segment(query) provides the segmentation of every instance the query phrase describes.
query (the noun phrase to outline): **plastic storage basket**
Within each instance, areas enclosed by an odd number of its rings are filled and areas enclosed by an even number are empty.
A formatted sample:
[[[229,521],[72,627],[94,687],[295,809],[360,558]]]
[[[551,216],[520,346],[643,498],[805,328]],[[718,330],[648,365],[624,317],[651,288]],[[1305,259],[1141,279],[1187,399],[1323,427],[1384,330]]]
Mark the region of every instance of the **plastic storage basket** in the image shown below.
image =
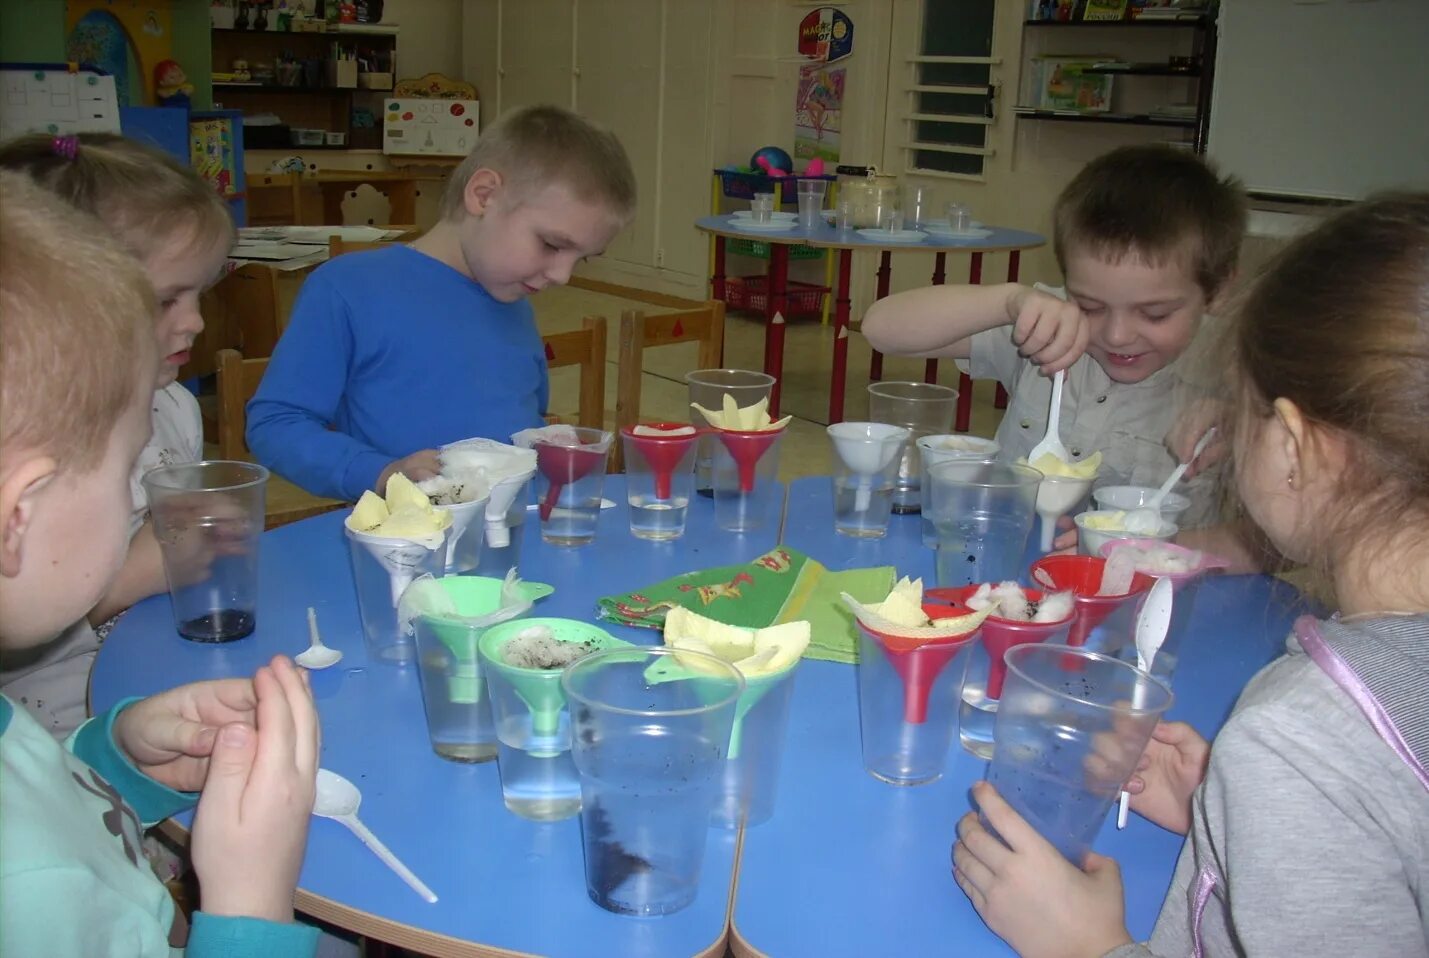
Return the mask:
[[[765,312],[768,302],[768,278],[762,274],[728,279],[726,283],[726,302],[729,307],[757,312]],[[828,287],[800,282],[787,281],[787,305],[783,314],[787,317],[820,315],[823,297],[829,292]]]

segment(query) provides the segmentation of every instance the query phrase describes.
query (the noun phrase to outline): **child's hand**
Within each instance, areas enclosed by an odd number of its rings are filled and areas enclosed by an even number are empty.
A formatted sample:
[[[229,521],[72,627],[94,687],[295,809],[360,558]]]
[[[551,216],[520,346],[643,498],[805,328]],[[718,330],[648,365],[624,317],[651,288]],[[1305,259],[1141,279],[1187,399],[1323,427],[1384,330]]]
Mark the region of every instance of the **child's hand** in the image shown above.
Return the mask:
[[[319,723],[305,677],[286,657],[278,656],[255,674],[256,724],[232,723],[220,728],[194,822],[192,836],[192,860],[201,884],[203,910],[214,915],[257,917],[277,922],[292,922],[292,900],[305,849],[309,820],[313,809],[319,752]]]
[[[1043,374],[1049,376],[1072,365],[1085,351],[1090,336],[1087,321],[1078,304],[1017,284],[1007,301],[1007,313],[1013,325],[1012,339],[1022,356],[1039,365]]]
[[[973,798],[997,834],[992,834],[980,823],[977,811],[966,814],[958,824],[958,839],[953,848],[954,877],[986,924],[1024,958],[1094,958],[1132,941],[1125,928],[1123,899],[1119,868],[1114,860],[1089,852],[1082,869],[1075,868],[984,781],[973,786]]]
[[[400,472],[414,483],[440,474],[441,466],[438,450],[426,448],[389,464],[380,474],[374,490],[378,495],[385,495],[387,481],[393,474]]]
[[[251,725],[255,723],[257,700],[249,679],[226,679],[193,683],[175,688],[140,701],[123,710],[115,720],[113,731],[116,744],[129,756],[139,770],[165,786],[181,791],[197,791],[203,787],[219,728],[237,722]]]
[[[1059,531],[1054,540],[1051,554],[1075,554],[1079,540],[1078,530],[1073,519],[1068,516],[1062,516],[1057,520],[1056,527]]]
[[[1188,480],[1225,458],[1229,450],[1226,439],[1230,431],[1223,427],[1229,408],[1225,402],[1215,399],[1205,398],[1191,402],[1164,439],[1166,446],[1178,463],[1188,462],[1197,443],[1210,427],[1220,426],[1216,435],[1185,472],[1184,479]]]
[[[1194,792],[1204,778],[1210,754],[1210,744],[1188,724],[1160,722],[1156,727],[1146,749],[1138,763],[1136,772],[1126,783],[1125,790],[1131,795],[1130,808],[1147,819],[1171,831],[1184,835],[1189,831],[1191,820],[1191,801]]]

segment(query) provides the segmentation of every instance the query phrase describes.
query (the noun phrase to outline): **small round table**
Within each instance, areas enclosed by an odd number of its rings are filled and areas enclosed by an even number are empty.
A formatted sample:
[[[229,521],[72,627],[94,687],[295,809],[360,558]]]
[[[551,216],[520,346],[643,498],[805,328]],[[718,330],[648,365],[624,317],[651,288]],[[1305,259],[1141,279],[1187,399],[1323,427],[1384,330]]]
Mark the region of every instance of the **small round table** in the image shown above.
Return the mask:
[[[770,245],[770,262],[765,314],[766,324],[764,371],[776,378],[770,399],[770,415],[778,415],[783,362],[784,323],[783,313],[787,307],[789,246],[800,245],[839,251],[835,305],[835,331],[829,414],[829,423],[842,421],[846,375],[852,253],[858,249],[881,253],[877,279],[877,299],[889,293],[892,253],[902,251],[934,252],[936,256],[932,284],[941,286],[946,276],[946,254],[952,252],[971,254],[969,283],[980,283],[983,253],[1008,252],[1008,282],[1017,280],[1021,251],[1045,245],[1046,238],[1033,232],[988,226],[989,235],[974,239],[953,239],[931,235],[917,243],[891,243],[870,238],[854,230],[842,231],[826,223],[812,229],[801,228],[796,222],[787,230],[752,229],[733,215],[716,215],[696,219],[696,228],[713,236],[715,245],[711,295],[722,302],[726,298],[725,243],[730,238],[761,241]],[[965,432],[970,424],[971,393],[969,380],[960,387],[955,428]],[[882,376],[882,354],[874,351],[869,378],[876,380]],[[937,361],[929,358],[925,370],[925,381],[936,381]]]

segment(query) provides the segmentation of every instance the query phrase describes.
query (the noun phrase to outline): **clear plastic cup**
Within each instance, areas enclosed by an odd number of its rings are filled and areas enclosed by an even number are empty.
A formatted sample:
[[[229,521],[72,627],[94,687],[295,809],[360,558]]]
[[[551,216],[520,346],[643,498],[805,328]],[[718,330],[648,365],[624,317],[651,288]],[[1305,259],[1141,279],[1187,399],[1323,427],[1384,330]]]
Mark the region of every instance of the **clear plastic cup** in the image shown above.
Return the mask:
[[[823,226],[822,212],[825,201],[828,181],[820,179],[799,179],[798,184],[798,202],[800,226],[805,229],[814,229]]]
[[[1025,465],[994,462],[951,461],[929,467],[929,510],[938,535],[937,584],[943,588],[1020,578],[1027,542],[1035,516],[1036,495],[1042,474]]]
[[[909,429],[912,442],[905,448],[898,470],[898,480],[893,502],[893,511],[898,514],[919,512],[921,507],[920,494],[922,467],[916,440],[924,436],[951,433],[958,394],[954,388],[934,384],[890,381],[870,383],[869,388],[869,420],[903,426]]]
[[[409,663],[416,655],[414,638],[401,627],[397,607],[404,592],[419,576],[442,577],[446,568],[446,550],[444,541],[433,549],[420,542],[358,533],[344,526],[349,545],[359,610],[368,655],[374,661],[400,665]]]
[[[631,533],[636,537],[658,541],[676,539],[684,534],[689,503],[694,494],[694,470],[699,434],[686,425],[680,433],[678,424],[660,423],[638,435],[634,426],[622,429]]]
[[[728,753],[711,821],[712,825],[725,828],[750,827],[767,821],[773,815],[797,663],[778,673],[745,677],[746,687],[738,700]]]
[[[1154,497],[1158,490],[1153,487],[1122,485],[1108,485],[1093,490],[1092,497],[1097,508],[1108,510],[1132,510],[1142,508]],[[1163,517],[1174,523],[1179,523],[1179,518],[1191,505],[1189,498],[1176,492],[1168,492],[1159,506],[1159,510]]]
[[[828,426],[827,431],[835,451],[836,466],[833,478],[835,531],[840,534],[860,538],[877,538],[886,535],[890,516],[897,468],[909,436],[907,428],[883,423],[843,422]]]
[[[499,624],[485,631],[479,641],[482,669],[490,697],[504,804],[513,814],[535,821],[554,821],[577,815],[581,804],[580,783],[571,754],[571,721],[560,679],[567,662],[562,654],[543,661],[529,649],[521,649],[522,634],[534,628],[544,629],[564,653],[578,657],[608,648],[631,646],[595,626],[571,619],[533,618]]]
[[[995,440],[963,434],[931,435],[919,437],[916,441],[921,466],[920,489],[930,489],[929,469],[932,465],[949,461],[969,461],[986,462],[993,461],[1000,452],[1000,446]],[[928,548],[937,548],[937,531],[928,513],[924,508],[922,519],[922,542]]]
[[[935,781],[943,775],[956,726],[955,700],[962,671],[952,662],[976,635],[976,631],[953,639],[914,645],[873,631],[858,622],[859,654],[857,669],[861,743],[864,768],[877,779],[896,785],[916,785]],[[946,615],[947,608],[929,607],[935,614]]]
[[[568,440],[536,440],[530,444],[537,454],[537,480],[536,498],[543,540],[555,545],[574,546],[587,544],[594,539],[598,522],[609,449],[614,434],[603,430],[584,427],[561,427]]]
[[[1124,782],[1131,776],[1156,724],[1173,701],[1171,690],[1159,680],[1119,660],[1083,649],[1038,644],[1015,647],[1005,654],[1007,677],[995,723],[996,746],[987,778],[1002,797],[1070,861],[1080,866]]]
[[[176,629],[183,639],[218,644],[251,635],[256,625],[259,539],[264,528],[267,469],[254,463],[214,460],[156,468],[142,477],[168,584]]]
[[[962,204],[955,201],[947,204],[945,208],[949,229],[954,232],[966,232],[972,229],[972,216],[968,208]]]
[[[852,231],[855,227],[855,207],[852,201],[845,199],[841,199],[837,207],[836,224],[838,230],[845,233]]]
[[[1183,644],[1191,638],[1191,622],[1200,588],[1208,574],[1221,572],[1230,564],[1220,557],[1168,543],[1159,543],[1160,549],[1183,560],[1179,571],[1146,570],[1140,573],[1152,580],[1166,578],[1171,580],[1174,593],[1173,611],[1168,633],[1152,662],[1151,673],[1168,683],[1179,661]],[[1110,561],[1118,552],[1152,544],[1139,540],[1117,540],[1103,545],[1101,555]],[[1124,645],[1118,653],[1121,658],[1136,662],[1134,642]]]
[[[900,203],[908,226],[915,229],[932,218],[933,212],[931,187],[905,183],[900,189]]]
[[[686,907],[696,896],[712,813],[719,793],[737,703],[746,683],[735,667],[712,656],[663,648],[610,649],[585,656],[563,671],[561,681],[572,719],[572,753],[582,789],[581,825],[587,892],[596,905],[616,913],[643,916],[668,914]],[[652,682],[646,672],[659,665],[673,665],[671,677]]]
[[[715,520],[717,528],[734,532],[753,532],[777,525],[783,492],[776,482],[779,465],[779,450],[783,429],[760,432],[715,430],[712,475]]]
[[[756,405],[762,399],[768,401],[776,379],[767,373],[737,369],[705,369],[689,372],[685,377],[688,388],[689,402],[711,410],[721,410],[724,395],[731,395],[740,409]],[[711,470],[715,440],[706,432],[699,441],[696,462],[696,492],[707,496],[712,494]],[[702,415],[691,408],[691,420],[697,427],[704,428],[707,424]]]

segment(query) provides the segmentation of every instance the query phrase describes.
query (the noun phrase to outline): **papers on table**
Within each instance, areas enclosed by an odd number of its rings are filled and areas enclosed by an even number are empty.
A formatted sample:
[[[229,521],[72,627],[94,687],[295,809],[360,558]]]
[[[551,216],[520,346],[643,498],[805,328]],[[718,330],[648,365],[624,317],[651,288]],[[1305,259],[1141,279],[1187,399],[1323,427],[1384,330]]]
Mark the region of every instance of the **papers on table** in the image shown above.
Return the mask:
[[[328,256],[328,242],[333,235],[349,242],[375,242],[399,239],[407,233],[403,230],[368,226],[271,226],[267,227],[249,227],[240,229],[238,242],[229,255],[229,260],[238,265],[248,262],[261,262],[276,269],[287,271],[300,269],[325,261]]]

